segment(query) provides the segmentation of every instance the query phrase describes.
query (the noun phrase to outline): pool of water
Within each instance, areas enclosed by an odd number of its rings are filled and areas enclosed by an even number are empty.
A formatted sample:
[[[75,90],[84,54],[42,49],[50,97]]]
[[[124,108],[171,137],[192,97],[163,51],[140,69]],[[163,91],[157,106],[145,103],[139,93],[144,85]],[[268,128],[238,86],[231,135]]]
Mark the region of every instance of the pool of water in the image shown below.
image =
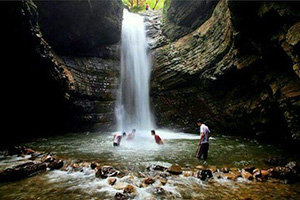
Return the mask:
[[[103,165],[110,165],[126,173],[126,177],[118,178],[118,182],[122,182],[134,185],[137,191],[136,199],[203,199],[207,198],[218,199],[298,199],[300,192],[299,184],[286,184],[266,182],[260,183],[247,181],[240,179],[233,181],[215,178],[208,182],[203,182],[193,177],[175,176],[169,177],[166,185],[161,185],[158,180],[152,185],[144,188],[136,186],[142,179],[138,174],[145,171],[150,164],[158,164],[167,167],[177,163],[185,170],[194,169],[196,165],[223,167],[231,167],[242,168],[248,166],[254,166],[260,168],[270,168],[262,161],[268,157],[282,155],[283,151],[275,146],[262,144],[256,141],[233,136],[213,136],[210,141],[209,156],[207,162],[195,159],[195,154],[200,136],[196,134],[176,133],[158,129],[157,134],[164,139],[166,145],[157,145],[149,132],[137,131],[135,141],[130,141],[122,139],[120,147],[113,147],[112,142],[113,138],[111,133],[102,134],[96,133],[66,134],[66,135],[40,139],[24,144],[36,150],[47,152],[54,152],[65,159],[87,162],[95,161]],[[106,179],[95,178],[94,171],[87,168],[80,172],[55,170],[46,172],[20,181],[0,184],[0,199],[112,199],[116,192],[121,192],[108,184]],[[26,158],[12,157],[0,157],[0,169],[26,161]],[[155,186],[160,186],[165,190],[165,194],[159,195],[152,192]]]

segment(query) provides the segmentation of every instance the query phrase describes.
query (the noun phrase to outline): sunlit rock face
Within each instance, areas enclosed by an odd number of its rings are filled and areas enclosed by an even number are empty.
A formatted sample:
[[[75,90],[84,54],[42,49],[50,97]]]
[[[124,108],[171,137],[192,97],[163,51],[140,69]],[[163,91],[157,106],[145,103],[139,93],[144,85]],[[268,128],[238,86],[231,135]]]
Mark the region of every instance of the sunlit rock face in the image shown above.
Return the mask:
[[[208,10],[203,11],[199,10],[199,16],[208,16],[203,23],[194,30],[193,19],[188,18],[182,19],[181,24],[185,24],[194,31],[181,37],[173,42],[153,50],[154,64],[152,75],[152,97],[158,124],[162,126],[189,131],[194,131],[198,129],[196,122],[197,118],[203,118],[215,133],[228,133],[252,136],[269,140],[289,141],[299,143],[300,129],[300,112],[299,47],[300,43],[299,32],[299,2],[253,2],[219,1],[211,14]],[[167,18],[165,27],[172,25],[171,13],[181,13],[190,3],[182,1],[174,6],[176,2],[171,0],[165,16]],[[164,35],[171,40],[172,30],[165,29]]]
[[[112,128],[114,117],[114,103],[116,98],[117,82],[119,75],[120,60],[118,43],[120,39],[122,14],[121,1],[104,1],[52,2],[44,3],[40,0],[38,5],[31,1],[15,1],[11,2],[1,2],[1,13],[6,20],[2,26],[6,28],[1,33],[1,37],[5,40],[4,47],[5,51],[3,63],[9,63],[4,68],[4,74],[11,76],[10,80],[13,80],[13,84],[8,84],[5,88],[5,101],[9,111],[3,113],[9,129],[13,128],[14,134],[7,134],[12,139],[27,137],[32,135],[43,136],[49,133],[57,133],[81,130],[108,130]],[[99,28],[104,31],[98,33]],[[103,6],[100,11],[96,9]],[[40,27],[45,29],[45,33]]]

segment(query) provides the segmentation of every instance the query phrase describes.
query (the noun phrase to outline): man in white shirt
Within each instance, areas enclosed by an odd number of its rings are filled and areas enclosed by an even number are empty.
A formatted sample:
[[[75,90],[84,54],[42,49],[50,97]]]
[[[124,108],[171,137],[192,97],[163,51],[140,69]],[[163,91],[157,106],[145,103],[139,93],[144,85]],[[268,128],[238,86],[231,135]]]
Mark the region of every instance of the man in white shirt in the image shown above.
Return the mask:
[[[208,155],[209,144],[209,140],[210,134],[209,136],[210,131],[208,127],[204,124],[203,120],[199,119],[198,121],[198,125],[200,128],[200,139],[199,143],[200,147],[200,150],[197,156],[198,159],[201,159],[202,155],[203,155],[204,160],[206,160]]]

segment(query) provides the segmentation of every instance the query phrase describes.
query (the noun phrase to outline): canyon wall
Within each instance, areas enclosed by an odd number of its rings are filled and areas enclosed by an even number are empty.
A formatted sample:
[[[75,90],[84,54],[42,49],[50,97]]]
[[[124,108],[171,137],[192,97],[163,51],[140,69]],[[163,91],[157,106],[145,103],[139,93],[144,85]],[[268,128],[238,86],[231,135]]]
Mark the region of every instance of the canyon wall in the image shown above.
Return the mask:
[[[9,108],[5,113],[5,125],[12,133],[7,136],[7,140],[32,136],[44,136],[49,134],[83,130],[110,130],[114,128],[114,105],[118,83],[120,62],[119,43],[121,33],[122,7],[122,2],[118,0],[106,1],[56,1],[52,2],[42,1],[27,1],[1,2],[1,14],[4,21],[1,36],[4,40],[4,46],[5,52],[3,57],[4,73],[7,79],[3,93],[5,97],[5,105]]]
[[[164,42],[153,46],[154,68],[153,66],[151,93],[154,108],[159,126],[168,127],[172,129],[193,132],[198,132],[197,119],[202,118],[211,129],[214,134],[234,134],[258,138],[270,141],[289,142],[293,144],[300,144],[300,75],[299,70],[300,34],[300,11],[299,2],[263,2],[221,1],[217,2],[201,1],[202,8],[195,12],[189,1],[169,0],[164,12],[164,24],[159,37],[164,38]],[[182,31],[174,38],[174,31],[169,27],[179,27]]]

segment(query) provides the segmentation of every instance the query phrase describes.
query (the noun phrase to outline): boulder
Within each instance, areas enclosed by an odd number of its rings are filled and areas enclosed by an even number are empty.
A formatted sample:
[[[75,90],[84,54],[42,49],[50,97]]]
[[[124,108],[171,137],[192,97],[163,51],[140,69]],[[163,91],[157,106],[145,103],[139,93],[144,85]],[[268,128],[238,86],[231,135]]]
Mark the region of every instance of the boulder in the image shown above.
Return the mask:
[[[120,172],[113,168],[114,167],[108,166],[104,166],[102,167],[97,170],[95,175],[97,176],[95,177],[105,178],[115,176],[117,176]]]
[[[172,174],[177,175],[182,174],[182,168],[178,165],[172,165],[171,167],[167,169],[168,172]]]
[[[244,169],[242,169],[242,173],[241,174],[243,178],[249,180],[253,180],[253,178],[252,174]]]
[[[46,170],[46,164],[44,163],[40,163],[29,162],[10,168],[8,168],[2,171],[0,171],[0,182],[13,181],[20,180],[38,173]]]
[[[49,164],[48,167],[52,170],[59,169],[63,167],[64,163],[62,160],[55,160]]]

